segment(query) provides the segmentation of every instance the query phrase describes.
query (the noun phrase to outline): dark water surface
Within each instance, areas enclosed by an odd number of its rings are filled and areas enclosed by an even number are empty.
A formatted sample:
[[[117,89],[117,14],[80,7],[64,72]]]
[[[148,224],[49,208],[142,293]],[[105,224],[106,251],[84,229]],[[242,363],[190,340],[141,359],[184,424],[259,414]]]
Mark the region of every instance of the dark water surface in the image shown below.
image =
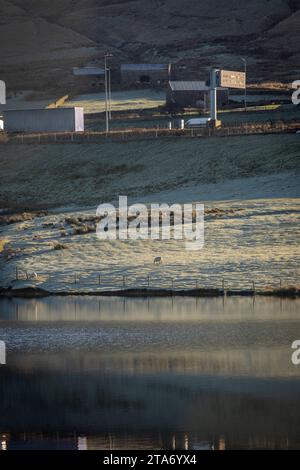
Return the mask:
[[[300,300],[264,298],[193,299],[189,298],[147,299],[131,299],[88,297],[53,297],[40,300],[0,300],[0,340],[5,341],[7,350],[6,365],[0,365],[0,421],[1,445],[2,449],[86,449],[188,449],[211,448],[300,448],[300,367],[291,364],[292,341],[300,338]]]

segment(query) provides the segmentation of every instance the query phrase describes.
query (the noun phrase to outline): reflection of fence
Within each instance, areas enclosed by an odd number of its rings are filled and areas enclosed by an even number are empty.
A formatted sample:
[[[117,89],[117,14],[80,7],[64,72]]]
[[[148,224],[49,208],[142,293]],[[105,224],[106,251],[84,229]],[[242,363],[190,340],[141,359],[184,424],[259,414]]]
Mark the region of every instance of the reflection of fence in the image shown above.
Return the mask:
[[[108,133],[101,131],[90,131],[74,133],[72,132],[52,133],[12,134],[5,134],[5,138],[0,139],[0,143],[14,143],[27,144],[39,143],[43,144],[52,143],[90,143],[102,141],[138,139],[150,139],[164,137],[182,137],[197,138],[239,136],[245,135],[266,134],[293,133],[300,129],[300,122],[293,122],[287,123],[279,121],[235,123],[217,128],[192,128],[178,129],[174,128],[170,129],[166,128],[137,128],[112,130]]]
[[[93,271],[81,272],[77,271],[71,272],[34,272],[31,270],[16,268],[15,275],[15,280],[22,281],[29,281],[41,287],[55,291],[78,291],[87,292],[118,291],[126,289],[145,290],[144,289],[177,291],[184,290],[219,289],[221,292],[226,291],[240,291],[257,292],[273,289],[289,289],[298,286],[296,279],[289,279],[286,281],[279,278],[276,279],[272,276],[267,280],[266,275],[262,281],[260,274],[254,272],[252,278],[245,279],[245,274],[239,278],[234,273],[214,274],[204,274],[197,276],[195,274],[182,276],[176,273],[173,276],[160,271],[159,267],[157,271],[152,271],[142,275],[135,272],[127,272],[124,274],[120,269],[113,272],[99,272]]]

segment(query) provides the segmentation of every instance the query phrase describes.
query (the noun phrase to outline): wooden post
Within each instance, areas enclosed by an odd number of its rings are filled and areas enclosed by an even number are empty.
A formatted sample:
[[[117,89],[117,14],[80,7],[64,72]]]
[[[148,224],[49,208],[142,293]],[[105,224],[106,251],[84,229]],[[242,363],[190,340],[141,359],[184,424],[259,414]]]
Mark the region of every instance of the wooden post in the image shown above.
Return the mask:
[[[198,278],[196,281],[196,289],[198,289]]]
[[[101,284],[101,276],[99,273],[98,278],[98,283],[100,287]]]
[[[280,279],[280,290],[282,287],[282,279]]]

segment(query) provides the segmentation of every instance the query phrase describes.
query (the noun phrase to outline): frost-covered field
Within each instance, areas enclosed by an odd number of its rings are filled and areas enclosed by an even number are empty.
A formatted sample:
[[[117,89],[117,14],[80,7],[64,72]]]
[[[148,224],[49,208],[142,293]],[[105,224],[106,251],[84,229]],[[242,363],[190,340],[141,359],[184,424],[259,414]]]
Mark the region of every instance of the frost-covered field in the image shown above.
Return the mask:
[[[205,218],[205,246],[201,251],[186,251],[184,242],[180,240],[160,241],[100,241],[93,232],[82,234],[74,234],[66,220],[79,217],[86,218],[96,212],[59,213],[6,227],[2,236],[9,241],[9,248],[13,254],[11,259],[1,262],[1,285],[25,286],[34,284],[52,291],[97,291],[103,289],[116,289],[126,287],[146,287],[150,282],[150,287],[169,287],[180,288],[200,286],[208,286],[221,287],[224,278],[226,287],[251,289],[253,280],[258,288],[269,286],[278,287],[281,279],[283,285],[296,285],[299,277],[299,237],[300,205],[298,199],[255,200],[207,203],[208,214]],[[38,281],[15,280],[15,267],[18,266],[20,278],[25,279],[24,271],[37,272]],[[159,255],[165,260],[161,266],[154,266],[153,259]],[[60,237],[62,231],[68,232],[66,236]],[[58,242],[62,245],[59,249],[54,249]]]
[[[46,216],[0,227],[0,279],[0,286],[21,286],[34,284],[53,291],[91,291],[129,287],[197,287],[222,287],[223,278],[227,288],[252,288],[254,280],[256,287],[298,285],[299,267],[299,167],[300,143],[298,134],[236,138],[181,140],[162,140],[83,145],[13,145],[0,147],[0,208],[18,208],[13,211],[42,209],[51,210]],[[186,251],[184,241],[99,241],[95,234],[95,217],[97,205],[107,201],[117,203],[119,195],[127,195],[130,203],[173,203],[204,202],[206,209],[204,250],[193,252]],[[37,273],[38,280],[25,280],[25,270]],[[154,256],[162,256],[165,262],[160,266],[153,266]],[[20,279],[15,281],[17,267]]]

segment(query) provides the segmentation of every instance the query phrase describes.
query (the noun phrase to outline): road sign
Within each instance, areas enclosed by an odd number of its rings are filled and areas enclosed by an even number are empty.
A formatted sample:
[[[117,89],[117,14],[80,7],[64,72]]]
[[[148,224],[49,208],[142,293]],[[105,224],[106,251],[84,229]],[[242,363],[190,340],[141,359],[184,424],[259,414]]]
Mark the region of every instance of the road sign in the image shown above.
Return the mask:
[[[4,81],[0,80],[0,104],[6,104],[6,86]]]
[[[217,71],[217,86],[222,87],[229,88],[233,88],[244,89],[246,86],[246,74],[243,72],[232,71],[224,70],[221,70]]]

